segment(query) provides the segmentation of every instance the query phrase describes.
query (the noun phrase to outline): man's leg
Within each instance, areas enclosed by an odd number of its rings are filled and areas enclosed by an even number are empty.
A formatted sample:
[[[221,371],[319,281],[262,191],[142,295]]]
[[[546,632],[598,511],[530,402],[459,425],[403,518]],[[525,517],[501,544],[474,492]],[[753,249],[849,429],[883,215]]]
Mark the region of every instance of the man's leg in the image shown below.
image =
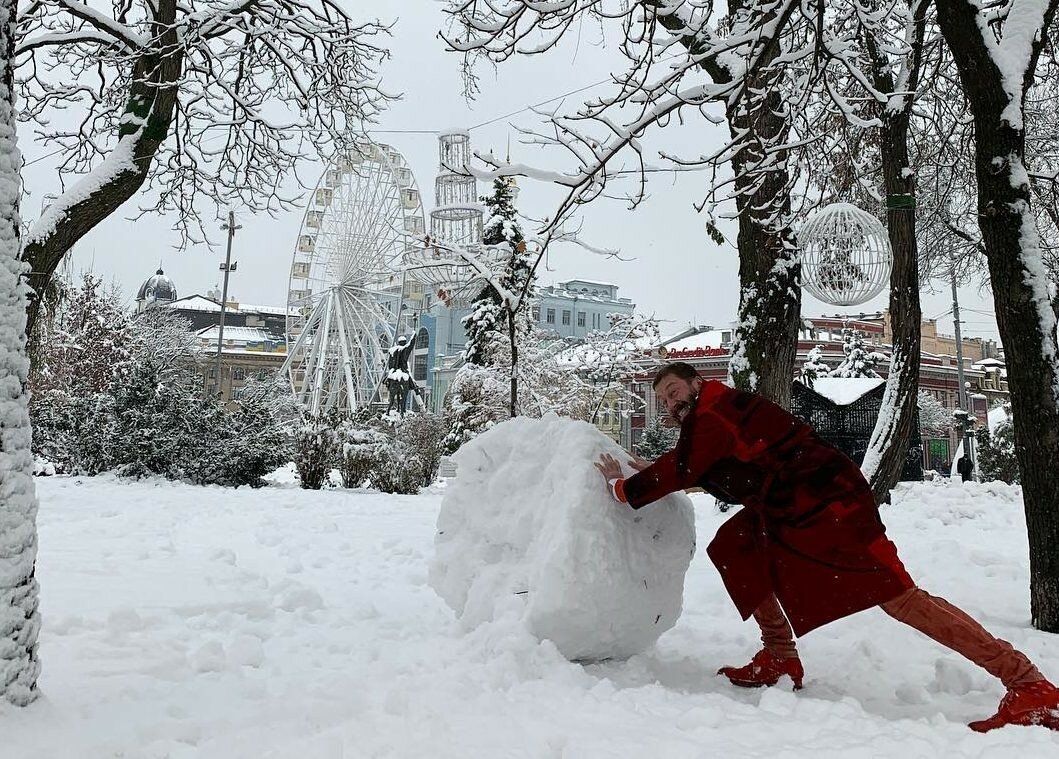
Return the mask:
[[[760,628],[763,647],[777,659],[790,659],[798,657],[792,629],[775,596],[771,594],[755,611],[753,616]]]
[[[907,591],[893,600],[881,605],[882,610],[896,619],[918,630],[937,642],[959,653],[999,679],[1008,689],[1020,687],[1045,678],[1025,655],[1013,648],[1011,644],[992,635],[979,623],[964,612],[943,599],[929,594],[917,587]]]
[[[754,612],[753,617],[760,627],[763,649],[754,656],[750,663],[741,667],[726,666],[720,669],[718,674],[724,674],[733,684],[746,687],[774,686],[783,675],[791,676],[795,689],[802,688],[803,669],[797,653],[792,629],[775,596],[771,594]]]
[[[1059,690],[1048,681],[1025,655],[1018,651],[1009,643],[993,636],[975,620],[953,605],[918,588],[913,588],[880,607],[889,615],[920,631],[937,642],[959,653],[999,679],[1008,690],[996,714],[991,718],[970,723],[973,729],[983,732],[1010,724],[1027,725],[1042,725],[1059,730]]]

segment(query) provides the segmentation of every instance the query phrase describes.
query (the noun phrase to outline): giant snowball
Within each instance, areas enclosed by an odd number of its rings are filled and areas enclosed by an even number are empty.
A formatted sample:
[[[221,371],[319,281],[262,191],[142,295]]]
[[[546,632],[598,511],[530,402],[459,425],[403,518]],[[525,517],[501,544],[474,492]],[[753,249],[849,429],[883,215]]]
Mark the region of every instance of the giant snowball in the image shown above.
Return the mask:
[[[695,548],[693,512],[688,496],[678,492],[637,511],[614,501],[594,463],[602,453],[610,453],[625,463],[627,455],[592,425],[548,415],[543,419],[517,418],[500,424],[462,447],[454,457],[458,472],[446,489],[439,516],[435,558],[430,569],[430,584],[455,611],[467,629],[513,614],[536,637],[553,641],[563,655],[572,660],[623,658],[643,651],[674,625],[681,612],[684,578]]]

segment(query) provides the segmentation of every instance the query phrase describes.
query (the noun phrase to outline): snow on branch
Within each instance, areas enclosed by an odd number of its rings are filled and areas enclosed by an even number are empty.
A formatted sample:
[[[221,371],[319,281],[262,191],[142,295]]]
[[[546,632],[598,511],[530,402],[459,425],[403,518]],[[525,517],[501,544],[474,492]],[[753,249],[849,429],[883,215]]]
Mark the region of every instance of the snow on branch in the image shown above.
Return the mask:
[[[75,209],[73,198],[114,173],[105,166],[124,162],[131,137],[138,172],[134,188],[113,201],[111,212],[142,185],[147,190],[138,212],[172,214],[184,241],[205,239],[205,224],[219,208],[237,207],[273,213],[292,208],[302,193],[279,190],[303,160],[325,158],[348,149],[393,97],[379,83],[378,66],[389,54],[383,45],[390,28],[377,21],[358,21],[335,0],[119,0],[106,10],[74,0],[36,0],[18,19],[16,80],[22,120],[30,125],[34,143],[45,153],[57,153],[58,182],[64,196],[53,207]],[[56,227],[41,220],[36,226],[37,238]]]
[[[549,147],[566,154],[573,166],[565,173],[505,163],[488,154],[477,156],[489,166],[470,170],[481,179],[515,175],[529,176],[568,188],[542,234],[565,223],[578,207],[607,194],[610,183],[634,183],[617,193],[633,209],[647,196],[647,176],[661,170],[682,171],[715,167],[735,155],[742,156],[744,174],[771,174],[782,168],[796,143],[786,144],[787,135],[771,135],[762,147],[762,135],[736,129],[723,147],[704,155],[681,157],[659,152],[650,155],[643,141],[649,133],[676,121],[698,119],[721,124],[725,114],[750,112],[767,98],[786,60],[810,60],[815,49],[811,6],[794,0],[774,0],[760,4],[732,3],[731,16],[715,17],[713,0],[649,1],[630,3],[619,0],[449,0],[450,27],[441,34],[451,50],[464,55],[465,91],[471,96],[477,91],[476,61],[502,62],[516,55],[537,55],[554,48],[568,31],[586,21],[598,22],[605,34],[614,34],[628,66],[613,74],[605,94],[587,99],[571,113],[538,112],[545,124],[539,129],[520,128],[523,142]]]

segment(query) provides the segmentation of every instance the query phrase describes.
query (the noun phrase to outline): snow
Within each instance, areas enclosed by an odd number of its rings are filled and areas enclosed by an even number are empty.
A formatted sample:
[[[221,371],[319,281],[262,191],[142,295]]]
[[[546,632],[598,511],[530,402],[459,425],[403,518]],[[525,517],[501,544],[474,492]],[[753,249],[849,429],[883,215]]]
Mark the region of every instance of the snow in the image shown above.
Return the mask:
[[[11,90],[13,58],[7,56],[0,81],[0,703],[27,704],[36,699],[35,685],[40,668],[36,648],[40,623],[37,582],[34,573],[38,545],[35,522],[38,506],[33,480],[34,458],[31,449],[28,379],[30,364],[26,349],[25,330],[28,287],[24,279],[30,268],[20,259],[19,232],[21,225],[19,202],[22,191],[20,173],[22,158],[17,142],[15,95]],[[16,5],[6,2],[0,9],[3,44],[14,44]]]
[[[885,380],[878,377],[861,377],[853,378],[824,377],[814,380],[811,390],[825,397],[837,405],[848,405],[856,401],[872,390],[882,384]]]
[[[874,609],[814,631],[799,644],[807,672],[806,689],[739,690],[714,673],[721,664],[744,663],[759,645],[754,624],[741,622],[703,550],[693,561],[685,583],[684,613],[654,647],[626,661],[583,666],[566,661],[553,646],[503,624],[486,624],[467,634],[426,582],[443,489],[417,496],[385,496],[366,490],[305,492],[288,486],[232,490],[154,481],[53,477],[37,480],[41,503],[38,571],[43,592],[41,700],[26,709],[0,708],[4,758],[269,759],[535,757],[699,757],[855,759],[874,757],[1047,757],[1059,755],[1059,735],[1040,728],[1009,728],[982,736],[964,725],[995,710],[1002,686],[962,659]],[[1015,486],[944,482],[899,487],[883,516],[910,572],[926,589],[957,603],[1033,658],[1054,679],[1059,673],[1059,638],[1029,628],[1027,548],[1020,492]],[[692,495],[698,532],[704,545],[728,515],[718,513],[709,496]]]
[[[134,158],[135,149],[142,136],[142,129],[120,137],[113,149],[98,165],[64,192],[60,197],[43,211],[37,221],[31,225],[23,241],[24,246],[42,242],[54,233],[57,225],[63,222],[74,207],[87,200],[102,188],[122,174],[128,172],[134,173],[138,170]],[[94,15],[99,12],[91,11]]]
[[[696,545],[691,501],[682,493],[672,494],[648,509],[637,510],[613,500],[593,464],[603,452],[625,461],[629,456],[592,425],[547,414],[543,419],[518,418],[499,424],[462,447],[454,456],[458,474],[448,485],[438,520],[437,553],[430,570],[431,583],[469,630],[494,621],[526,630],[541,640],[548,639],[570,660],[624,659],[645,650],[676,623],[681,611],[684,579]]]
[[[980,10],[974,15],[982,36],[983,42],[999,72],[1008,100],[1001,117],[1017,130],[1023,129],[1023,98],[1026,74],[1030,66],[1034,48],[1040,41],[1050,0],[1012,0],[1006,11],[1002,34],[999,40],[990,24],[990,15]]]
[[[727,330],[709,330],[677,340],[663,343],[667,351],[693,351],[699,349],[717,349],[727,345],[723,339],[725,331],[729,334],[729,339],[735,333],[734,328]]]
[[[225,325],[224,332],[224,342],[232,341],[239,342],[272,341],[284,339],[282,335],[278,336],[261,327],[247,327],[231,325]],[[219,334],[219,326],[211,326],[201,329],[196,333],[199,339],[216,344]]]

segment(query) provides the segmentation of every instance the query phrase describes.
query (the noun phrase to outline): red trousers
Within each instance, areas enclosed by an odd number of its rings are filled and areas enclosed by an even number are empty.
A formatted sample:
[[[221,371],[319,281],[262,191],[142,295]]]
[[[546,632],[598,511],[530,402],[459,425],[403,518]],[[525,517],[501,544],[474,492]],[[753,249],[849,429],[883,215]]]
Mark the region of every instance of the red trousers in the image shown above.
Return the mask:
[[[1045,679],[1035,666],[1009,643],[993,636],[967,614],[943,599],[931,595],[916,587],[881,605],[881,609],[894,618],[918,630],[937,642],[955,651],[996,677],[1009,689]],[[775,596],[770,596],[753,614],[761,629],[761,637],[765,648],[778,658],[792,658],[797,656],[792,630]]]

